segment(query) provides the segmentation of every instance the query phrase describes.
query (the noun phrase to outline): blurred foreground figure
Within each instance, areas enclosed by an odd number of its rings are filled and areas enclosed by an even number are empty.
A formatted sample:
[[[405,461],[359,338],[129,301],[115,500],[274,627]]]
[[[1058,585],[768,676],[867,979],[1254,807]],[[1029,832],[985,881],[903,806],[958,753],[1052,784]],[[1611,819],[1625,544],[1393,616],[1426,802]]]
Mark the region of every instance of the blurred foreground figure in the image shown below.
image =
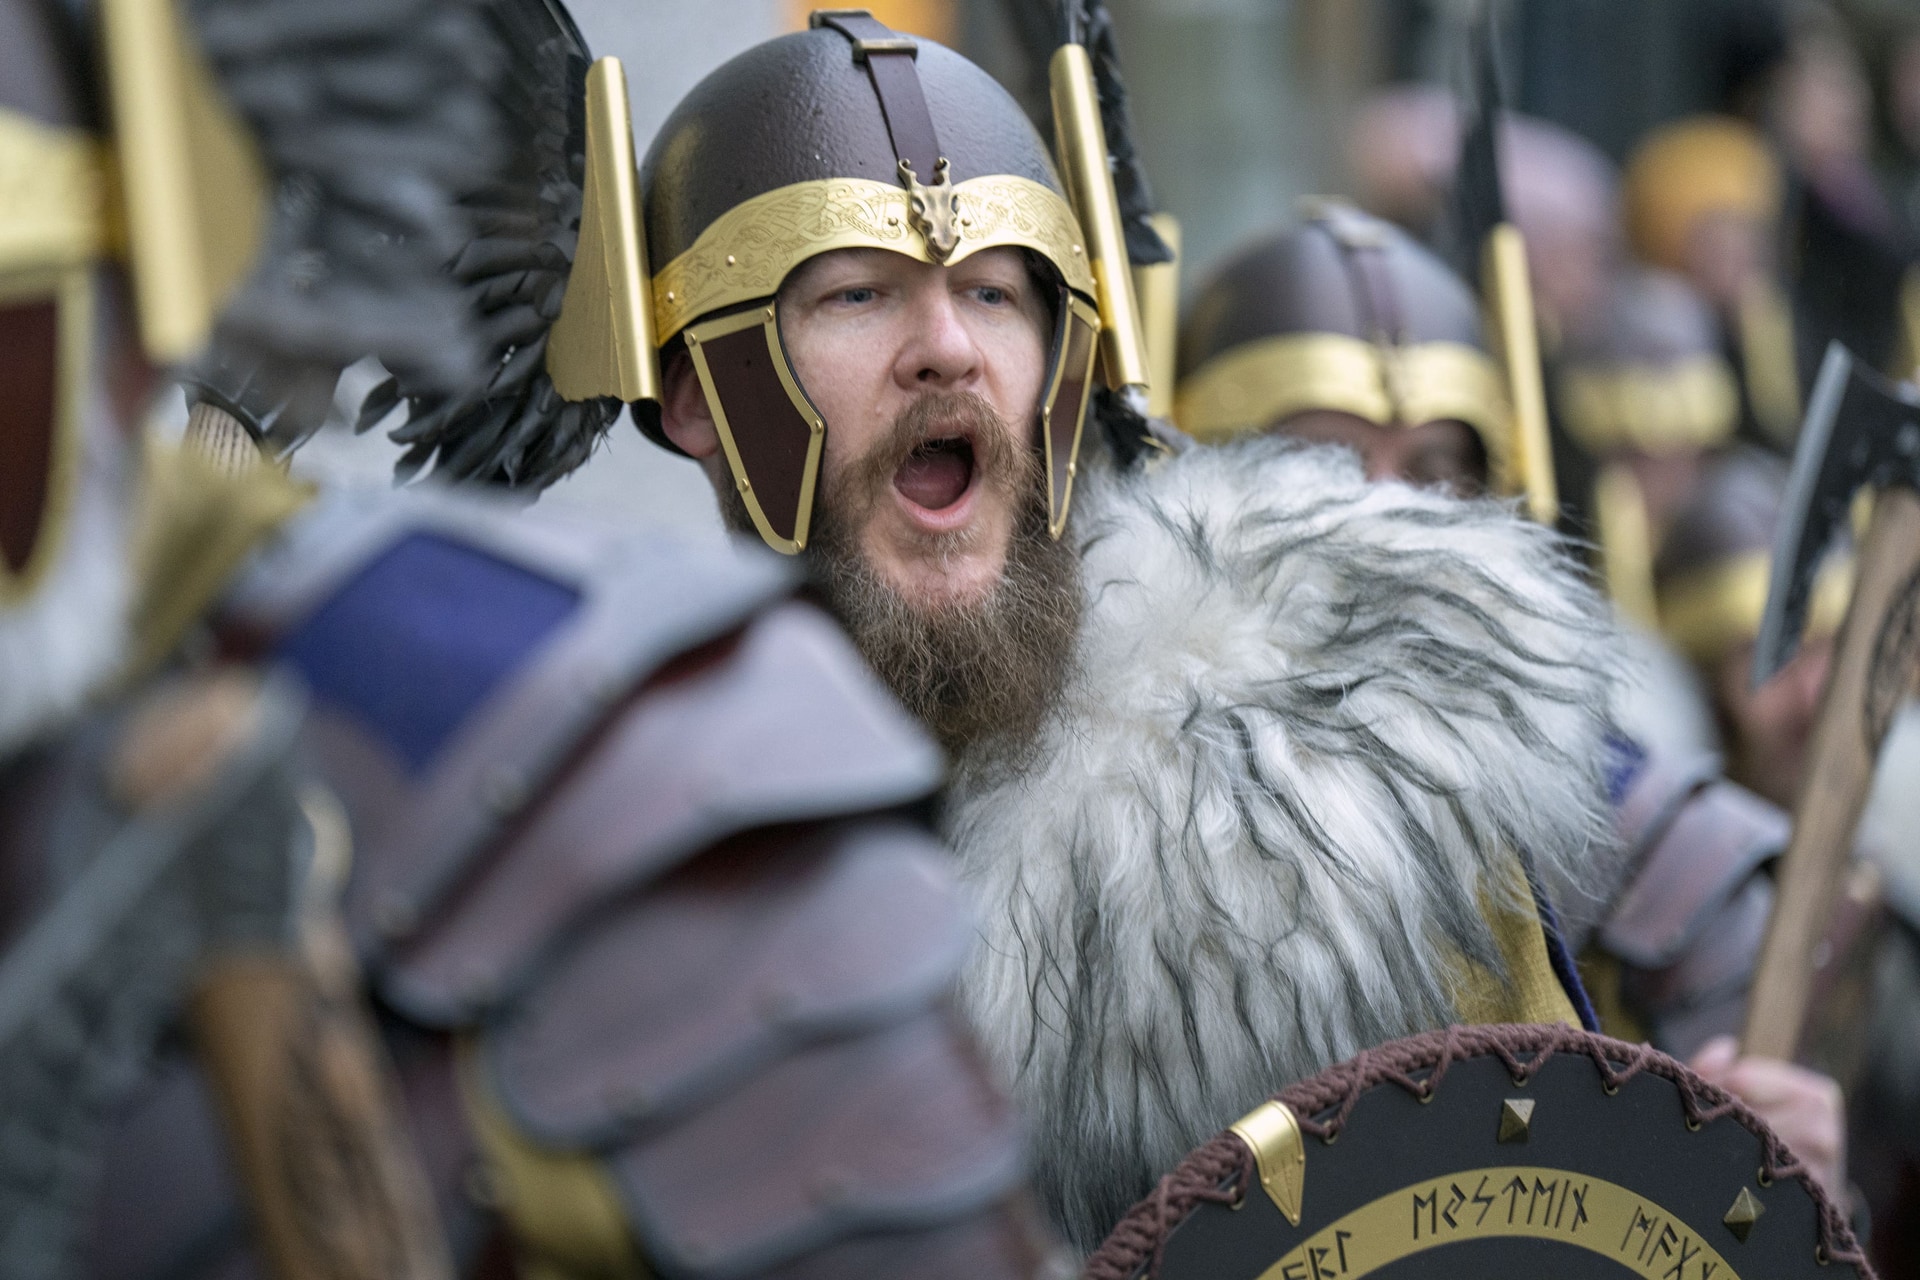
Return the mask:
[[[950,989],[971,934],[942,851],[909,815],[939,781],[938,755],[778,566],[532,522],[454,495],[309,494],[259,465],[232,475],[137,435],[156,360],[190,356],[228,295],[221,342],[305,386],[369,352],[445,397],[484,380],[445,261],[478,235],[470,195],[499,188],[526,120],[502,108],[580,46],[563,13],[547,3],[194,4],[192,27],[158,0],[111,0],[94,8],[0,1],[0,388],[0,1159],[0,1273],[12,1277],[320,1276],[378,1280],[479,1276],[1027,1276],[1038,1270],[1045,1241],[1021,1199],[1019,1130],[961,1024]],[[566,82],[555,77],[556,131],[567,133]]]

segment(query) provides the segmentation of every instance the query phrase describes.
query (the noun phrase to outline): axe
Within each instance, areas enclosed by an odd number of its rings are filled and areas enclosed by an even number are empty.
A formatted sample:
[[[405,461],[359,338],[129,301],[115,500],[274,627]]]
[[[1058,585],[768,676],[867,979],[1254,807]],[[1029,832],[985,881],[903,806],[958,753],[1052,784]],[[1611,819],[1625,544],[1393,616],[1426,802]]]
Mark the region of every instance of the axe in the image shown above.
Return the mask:
[[[1870,525],[1857,559],[1857,577],[1813,730],[1807,769],[1794,810],[1793,832],[1779,872],[1776,900],[1748,1004],[1743,1049],[1752,1054],[1790,1059],[1795,1051],[1808,1003],[1815,947],[1823,935],[1848,865],[1855,832],[1887,728],[1913,685],[1920,649],[1920,391],[1877,375],[1837,342],[1829,347],[1809,402],[1773,550],[1768,601],[1752,663],[1756,688],[1779,671],[1798,646],[1818,568],[1862,486],[1877,490]]]

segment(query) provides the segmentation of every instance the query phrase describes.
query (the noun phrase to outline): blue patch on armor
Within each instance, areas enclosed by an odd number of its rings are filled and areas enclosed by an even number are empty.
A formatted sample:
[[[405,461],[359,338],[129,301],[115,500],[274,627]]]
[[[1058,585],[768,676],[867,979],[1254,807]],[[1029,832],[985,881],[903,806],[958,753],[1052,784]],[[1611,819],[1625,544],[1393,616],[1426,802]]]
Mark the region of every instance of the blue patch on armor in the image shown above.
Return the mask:
[[[1634,739],[1618,734],[1609,734],[1605,740],[1606,759],[1605,766],[1605,779],[1609,805],[1617,810],[1649,759],[1648,751]]]
[[[420,773],[468,716],[579,605],[576,589],[439,534],[411,533],[378,555],[284,639],[276,655],[299,670],[318,700],[349,713],[379,735],[413,772]]]

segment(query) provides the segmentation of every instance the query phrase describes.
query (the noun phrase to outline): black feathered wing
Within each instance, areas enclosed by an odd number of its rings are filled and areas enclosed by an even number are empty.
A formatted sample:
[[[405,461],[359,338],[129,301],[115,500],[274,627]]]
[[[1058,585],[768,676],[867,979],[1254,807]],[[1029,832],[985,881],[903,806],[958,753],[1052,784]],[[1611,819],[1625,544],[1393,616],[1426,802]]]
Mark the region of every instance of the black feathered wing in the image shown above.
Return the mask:
[[[253,133],[272,185],[272,212],[258,264],[226,307],[204,358],[186,377],[197,396],[228,407],[271,452],[290,451],[323,422],[341,369],[370,354],[419,385],[451,389],[472,382],[486,347],[443,266],[469,236],[469,216],[459,201],[480,183],[503,151],[491,91],[501,60],[498,38],[480,0],[193,0],[192,13],[200,44],[223,92]]]
[[[554,0],[493,0],[487,11],[509,60],[496,84],[495,105],[505,151],[484,184],[464,201],[472,220],[472,238],[449,257],[451,278],[489,345],[486,377],[452,392],[414,384],[404,370],[374,389],[361,409],[358,428],[366,431],[403,406],[407,419],[390,436],[407,448],[396,469],[403,480],[430,465],[438,478],[540,490],[583,463],[623,408],[617,398],[563,401],[547,376],[545,360],[549,330],[559,314],[579,234],[585,162],[584,86],[591,55],[568,14]]]

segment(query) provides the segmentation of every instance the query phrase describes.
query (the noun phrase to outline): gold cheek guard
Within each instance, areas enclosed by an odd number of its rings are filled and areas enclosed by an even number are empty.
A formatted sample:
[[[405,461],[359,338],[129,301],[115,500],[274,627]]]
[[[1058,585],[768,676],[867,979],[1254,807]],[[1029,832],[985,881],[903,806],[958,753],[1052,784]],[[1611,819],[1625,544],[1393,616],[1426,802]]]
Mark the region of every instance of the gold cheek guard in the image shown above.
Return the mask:
[[[1057,539],[1065,530],[1096,359],[1109,326],[1091,299],[1104,299],[1074,207],[1046,185],[1006,174],[970,179],[951,188],[959,244],[937,255],[927,242],[934,229],[909,188],[853,178],[803,182],[766,192],[730,210],[655,275],[649,272],[638,198],[633,138],[621,63],[609,56],[590,67],[586,88],[586,163],[581,234],[561,313],[548,338],[547,369],[557,391],[571,401],[610,395],[628,401],[660,401],[658,343],[680,336],[688,348],[737,490],[762,540],[782,554],[797,554],[807,546],[827,427],[791,368],[780,333],[775,295],[789,271],[813,256],[839,248],[880,248],[930,263],[955,263],[987,247],[1029,248],[1047,259],[1062,276],[1061,298],[1037,427],[1048,479],[1049,531]],[[1123,271],[1116,278],[1130,306],[1129,280]],[[1120,244],[1115,204],[1112,243]]]
[[[182,361],[204,344],[219,309],[252,262],[266,223],[266,179],[244,128],[221,97],[172,0],[103,0],[99,12],[112,134],[110,145],[81,130],[50,126],[19,113],[0,110],[0,333],[7,349],[0,359],[7,403],[0,416],[11,479],[0,536],[0,606],[27,596],[60,554],[77,484],[82,423],[92,364],[94,268],[116,255],[129,267],[142,345],[158,365]]]

